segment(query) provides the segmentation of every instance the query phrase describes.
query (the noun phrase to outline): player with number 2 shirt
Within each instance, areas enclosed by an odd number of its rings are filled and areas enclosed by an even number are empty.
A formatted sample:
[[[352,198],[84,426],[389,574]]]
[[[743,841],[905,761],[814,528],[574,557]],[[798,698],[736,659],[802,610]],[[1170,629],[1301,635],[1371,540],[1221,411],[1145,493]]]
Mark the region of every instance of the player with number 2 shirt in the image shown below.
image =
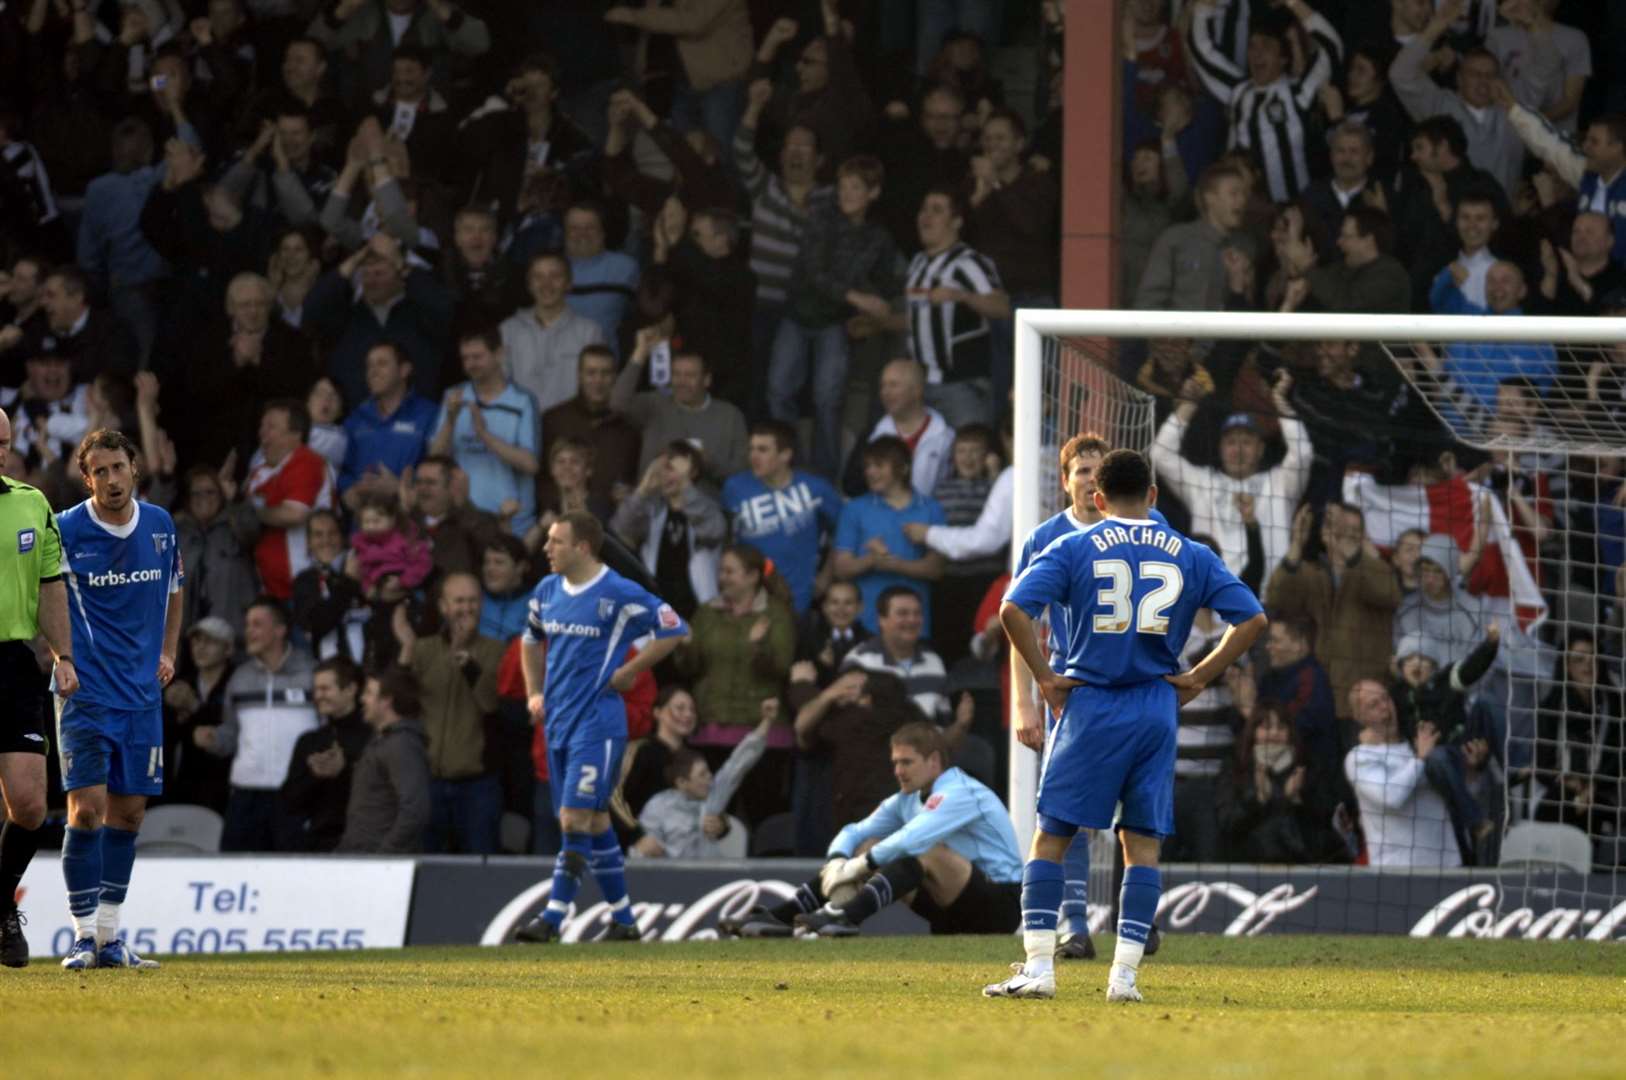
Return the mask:
[[[635,940],[639,937],[625,883],[624,855],[610,823],[609,804],[618,781],[628,730],[622,694],[639,674],[667,657],[687,636],[688,626],[669,605],[599,561],[603,528],[590,513],[570,511],[550,526],[544,548],[552,572],[538,584],[531,598],[521,653],[532,722],[544,725],[553,805],[561,823],[562,839],[547,907],[515,934],[521,942],[546,943],[559,940],[562,923],[586,872],[591,871],[610,910],[612,921],[601,940]],[[632,660],[618,664],[630,643],[646,636],[653,637]]]

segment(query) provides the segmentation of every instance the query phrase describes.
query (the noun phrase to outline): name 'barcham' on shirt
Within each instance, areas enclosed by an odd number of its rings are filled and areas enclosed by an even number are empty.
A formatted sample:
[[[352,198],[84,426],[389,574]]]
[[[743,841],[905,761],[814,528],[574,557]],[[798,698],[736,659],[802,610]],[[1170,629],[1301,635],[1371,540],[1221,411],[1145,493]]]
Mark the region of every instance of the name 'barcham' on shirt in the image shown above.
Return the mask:
[[[93,573],[86,576],[87,585],[94,587],[118,586],[160,581],[163,576],[163,570],[155,568],[128,573],[112,571],[99,574]]]
[[[1178,556],[1183,546],[1182,540],[1160,529],[1144,526],[1121,527],[1108,525],[1090,533],[1090,538],[1099,551],[1105,552],[1110,546],[1120,544],[1143,544],[1158,547],[1172,556]]]

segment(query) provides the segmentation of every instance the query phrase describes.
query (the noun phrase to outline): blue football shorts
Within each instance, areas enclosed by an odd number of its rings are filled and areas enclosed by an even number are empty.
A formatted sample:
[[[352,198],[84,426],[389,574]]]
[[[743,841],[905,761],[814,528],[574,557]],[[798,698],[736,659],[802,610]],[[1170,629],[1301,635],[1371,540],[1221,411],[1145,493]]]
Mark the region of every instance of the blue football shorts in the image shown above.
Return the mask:
[[[555,815],[563,808],[597,811],[607,811],[620,778],[622,760],[627,740],[623,737],[605,737],[574,742],[561,747],[549,745],[547,750],[552,801]]]
[[[161,705],[134,711],[81,701],[77,696],[57,702],[57,736],[64,790],[69,791],[104,784],[112,795],[160,795],[163,784],[163,733]]]
[[[1122,803],[1116,826],[1162,838],[1174,835],[1173,794],[1179,708],[1175,689],[1163,679],[1124,687],[1101,688],[1082,686],[1071,691],[1065,712],[1047,741],[1039,785],[1037,809],[1041,819],[1083,828],[1102,829],[1114,827],[1114,812]]]

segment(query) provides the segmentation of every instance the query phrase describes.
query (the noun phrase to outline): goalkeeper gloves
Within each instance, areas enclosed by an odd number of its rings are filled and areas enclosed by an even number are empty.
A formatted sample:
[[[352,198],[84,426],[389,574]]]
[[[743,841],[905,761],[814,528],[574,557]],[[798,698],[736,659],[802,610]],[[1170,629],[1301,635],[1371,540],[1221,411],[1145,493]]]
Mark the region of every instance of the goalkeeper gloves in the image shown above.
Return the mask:
[[[843,884],[855,884],[867,877],[872,871],[873,867],[866,856],[833,860],[828,864],[820,878],[828,896],[830,889]]]

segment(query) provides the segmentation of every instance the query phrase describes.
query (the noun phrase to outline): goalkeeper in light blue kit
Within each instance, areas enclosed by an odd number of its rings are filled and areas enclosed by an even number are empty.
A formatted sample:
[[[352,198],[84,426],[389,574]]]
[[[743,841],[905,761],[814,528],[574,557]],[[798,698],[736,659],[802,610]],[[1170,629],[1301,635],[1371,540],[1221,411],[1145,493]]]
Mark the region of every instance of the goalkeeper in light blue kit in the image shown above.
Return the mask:
[[[604,536],[601,524],[589,513],[573,510],[550,526],[544,548],[552,572],[533,591],[521,650],[531,721],[544,724],[553,802],[563,833],[548,907],[515,933],[520,942],[547,943],[559,940],[561,925],[584,876],[591,871],[610,910],[612,922],[600,940],[636,940],[640,937],[626,889],[623,852],[610,823],[609,805],[620,776],[628,730],[622,694],[641,672],[659,663],[687,638],[688,626],[668,604],[605,566],[598,558]],[[630,643],[649,634],[652,638],[631,661],[620,663]]]
[[[1011,978],[983,989],[988,997],[1051,998],[1055,993],[1054,957],[1063,886],[1062,856],[1079,828],[1118,828],[1126,865],[1115,954],[1106,992],[1109,1003],[1141,1001],[1136,976],[1161,893],[1158,859],[1160,840],[1173,833],[1173,790],[1178,706],[1193,697],[1250,647],[1268,623],[1256,598],[1208,548],[1147,517],[1156,492],[1146,458],[1131,450],[1107,453],[1096,473],[1094,501],[1104,520],[1052,542],[1010,586],[1001,609],[1001,622],[1058,721],[1047,744],[1035,718],[1018,716],[1018,739],[1033,749],[1045,748],[1038,795],[1038,824],[1024,871],[1022,897],[1025,963],[1014,965]],[[1179,658],[1197,611],[1207,606],[1231,625],[1217,648],[1192,670],[1181,673]],[[1033,619],[1056,602],[1067,608],[1068,652],[1062,672],[1052,670],[1038,641]]]
[[[147,798],[162,791],[162,690],[173,677],[181,623],[183,572],[174,522],[165,509],[137,500],[136,444],[120,432],[103,429],[85,435],[76,458],[91,498],[58,516],[78,688],[71,698],[58,699],[58,742],[69,817],[63,845],[63,870],[75,939],[61,965],[66,969],[158,967],[157,962],[141,958],[118,938],[119,911],[127,892]]]

